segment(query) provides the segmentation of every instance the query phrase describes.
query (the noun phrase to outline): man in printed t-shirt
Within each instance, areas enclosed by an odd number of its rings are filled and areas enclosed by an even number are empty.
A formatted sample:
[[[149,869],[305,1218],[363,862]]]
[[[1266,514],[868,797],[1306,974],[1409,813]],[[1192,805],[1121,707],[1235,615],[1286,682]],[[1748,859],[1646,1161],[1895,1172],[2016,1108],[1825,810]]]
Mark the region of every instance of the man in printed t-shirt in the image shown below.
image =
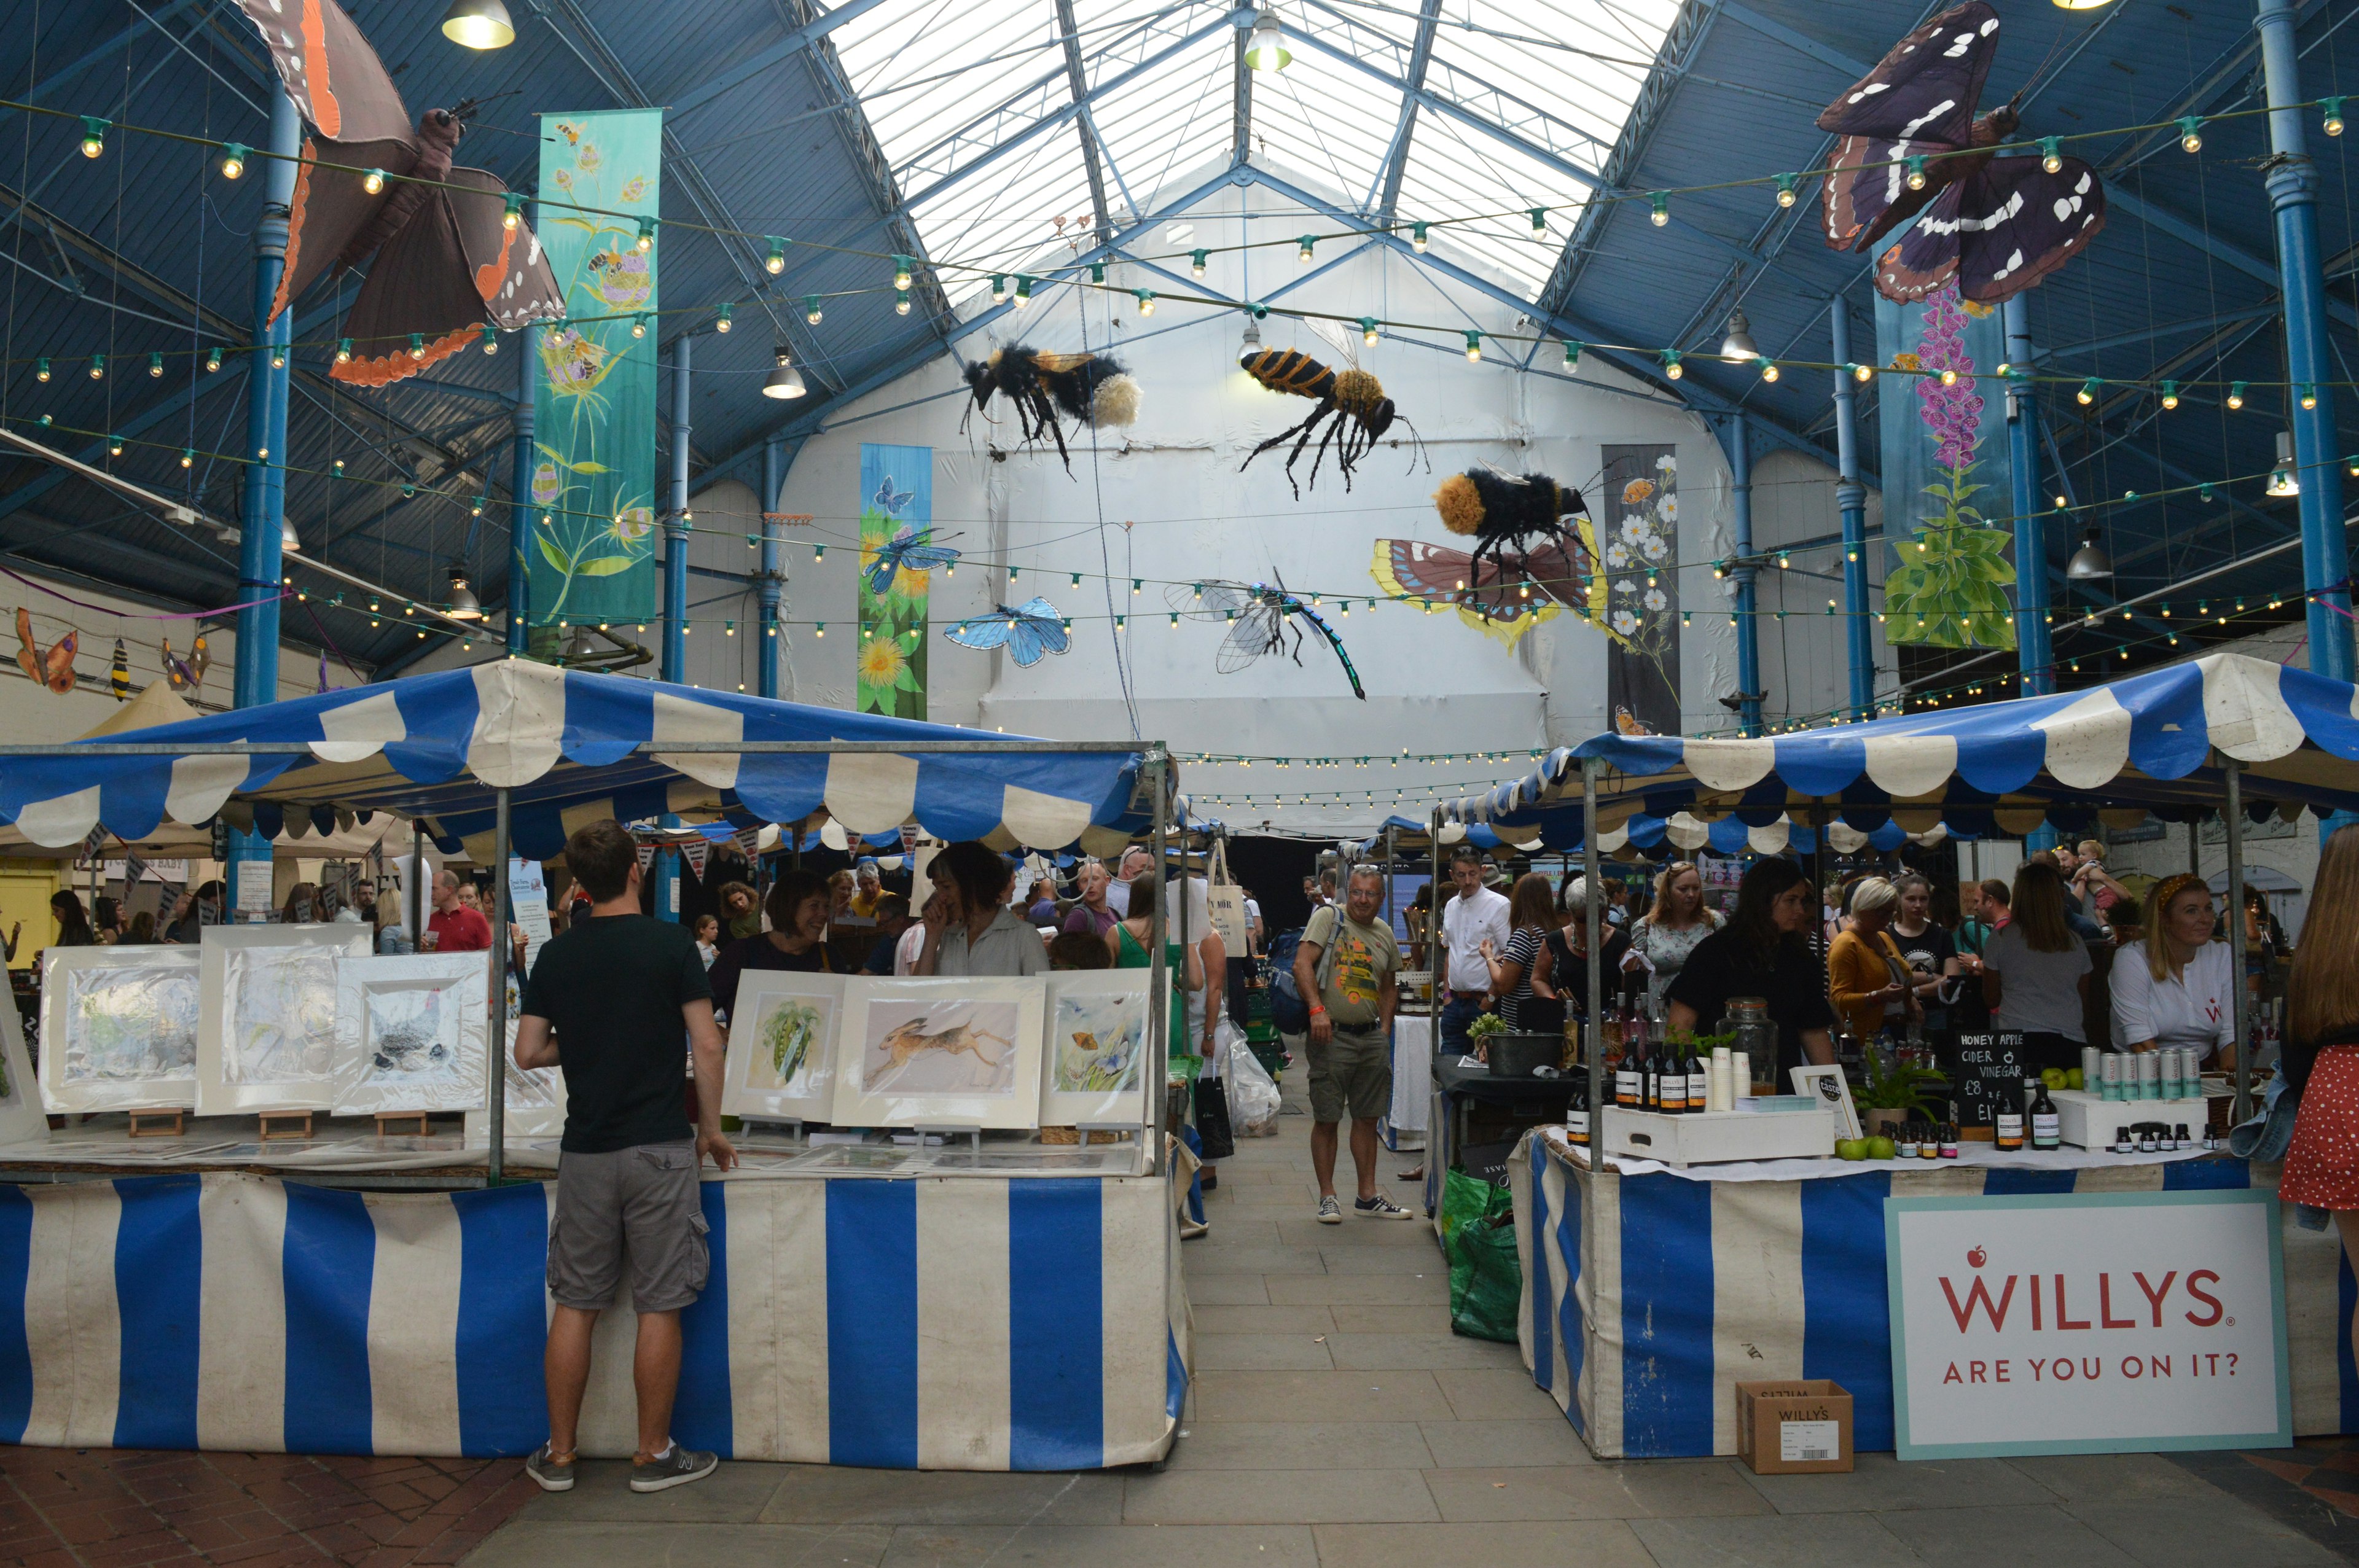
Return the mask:
[[[1371,1218],[1408,1219],[1416,1217],[1376,1190],[1377,1120],[1388,1108],[1391,1094],[1390,1034],[1396,1006],[1399,953],[1393,932],[1377,915],[1384,885],[1382,873],[1375,867],[1357,867],[1351,874],[1343,904],[1325,903],[1315,910],[1297,948],[1293,974],[1310,1011],[1308,1054],[1313,1120],[1311,1153],[1321,1193],[1318,1214],[1321,1223],[1340,1225],[1343,1215],[1333,1188],[1339,1124],[1348,1113],[1352,1120],[1351,1145],[1357,1174],[1355,1213]]]

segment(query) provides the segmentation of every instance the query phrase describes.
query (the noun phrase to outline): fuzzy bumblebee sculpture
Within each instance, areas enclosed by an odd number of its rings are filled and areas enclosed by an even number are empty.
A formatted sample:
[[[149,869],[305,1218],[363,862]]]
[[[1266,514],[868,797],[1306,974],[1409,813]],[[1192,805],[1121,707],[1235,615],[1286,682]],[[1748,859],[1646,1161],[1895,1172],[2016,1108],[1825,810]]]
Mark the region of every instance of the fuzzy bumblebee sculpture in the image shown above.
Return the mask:
[[[990,401],[995,394],[1011,404],[1025,444],[1052,439],[1070,476],[1071,465],[1064,424],[1070,419],[1077,428],[1126,427],[1136,422],[1142,393],[1123,364],[1104,354],[1045,352],[1013,344],[994,351],[985,361],[968,362],[963,374],[973,395],[973,411],[982,411],[988,420]]]
[[[1305,419],[1256,446],[1241,465],[1241,470],[1263,453],[1293,440],[1284,469],[1298,499],[1304,484],[1294,478],[1294,465],[1315,435],[1319,439],[1308,483],[1315,489],[1316,474],[1332,447],[1348,492],[1355,465],[1397,422],[1408,425],[1376,377],[1359,367],[1350,337],[1332,322],[1312,319],[1304,323],[1337,346],[1345,368],[1332,369],[1299,350],[1250,348],[1239,358],[1242,370],[1269,390],[1311,399],[1318,405]]]
[[[1571,549],[1580,543],[1563,520],[1570,516],[1587,517],[1587,507],[1579,491],[1563,485],[1546,474],[1505,475],[1486,468],[1475,468],[1445,480],[1433,496],[1437,510],[1448,531],[1475,539],[1469,561],[1478,567],[1487,559],[1495,569],[1501,566],[1503,551],[1530,552],[1536,540]]]

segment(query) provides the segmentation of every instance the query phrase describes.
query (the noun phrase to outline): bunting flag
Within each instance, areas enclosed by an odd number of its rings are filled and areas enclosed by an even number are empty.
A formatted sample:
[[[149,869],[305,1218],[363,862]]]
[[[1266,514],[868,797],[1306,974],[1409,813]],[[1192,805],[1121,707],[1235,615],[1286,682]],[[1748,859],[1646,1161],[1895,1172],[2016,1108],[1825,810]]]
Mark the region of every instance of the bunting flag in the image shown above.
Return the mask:
[[[682,853],[693,874],[701,881],[710,857],[712,847],[709,841],[699,839],[690,839],[681,846]]]

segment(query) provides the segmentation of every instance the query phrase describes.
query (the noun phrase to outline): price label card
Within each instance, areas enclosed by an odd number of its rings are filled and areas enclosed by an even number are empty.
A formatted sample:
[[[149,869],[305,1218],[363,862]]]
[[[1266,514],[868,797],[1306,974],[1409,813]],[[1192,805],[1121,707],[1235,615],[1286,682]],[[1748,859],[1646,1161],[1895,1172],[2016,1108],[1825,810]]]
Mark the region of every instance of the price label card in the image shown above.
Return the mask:
[[[2017,1032],[1960,1033],[1940,1054],[1941,1068],[1951,1084],[1950,1096],[1957,1104],[1962,1126],[1984,1127],[1992,1126],[1999,1108],[2021,1108],[2024,1078],[2032,1075],[2025,1063],[2022,1035]]]

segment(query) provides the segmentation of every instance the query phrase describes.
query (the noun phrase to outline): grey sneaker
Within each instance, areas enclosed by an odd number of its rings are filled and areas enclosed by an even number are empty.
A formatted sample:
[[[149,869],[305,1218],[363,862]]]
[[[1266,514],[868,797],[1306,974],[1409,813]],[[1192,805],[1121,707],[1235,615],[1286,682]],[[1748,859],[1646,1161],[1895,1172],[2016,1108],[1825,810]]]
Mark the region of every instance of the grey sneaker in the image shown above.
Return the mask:
[[[1321,1198],[1316,1219],[1321,1224],[1339,1225],[1343,1220],[1343,1214],[1337,1198],[1332,1194]]]
[[[1410,1220],[1418,1217],[1413,1211],[1397,1206],[1387,1196],[1380,1193],[1373,1197],[1355,1200],[1354,1212],[1364,1217],[1395,1220]]]
[[[711,1475],[717,1468],[718,1458],[715,1453],[688,1450],[675,1440],[667,1454],[658,1459],[641,1462],[635,1459],[629,1487],[633,1492],[650,1493],[693,1482]]]
[[[576,1456],[570,1456],[561,1461],[555,1458],[549,1446],[545,1443],[525,1461],[525,1471],[543,1490],[553,1492],[569,1491],[574,1487],[576,1476]]]

